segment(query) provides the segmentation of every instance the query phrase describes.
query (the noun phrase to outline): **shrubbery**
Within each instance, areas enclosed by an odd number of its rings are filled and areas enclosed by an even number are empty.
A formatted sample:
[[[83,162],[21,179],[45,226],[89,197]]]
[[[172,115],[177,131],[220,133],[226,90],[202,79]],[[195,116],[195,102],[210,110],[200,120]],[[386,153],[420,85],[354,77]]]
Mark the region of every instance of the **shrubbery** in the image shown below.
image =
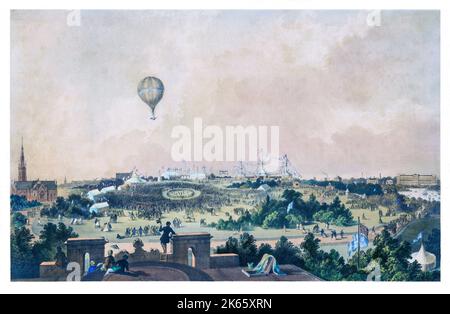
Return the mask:
[[[11,275],[12,279],[34,278],[39,276],[39,266],[41,262],[54,260],[56,253],[57,246],[61,246],[70,238],[75,238],[79,236],[75,233],[74,233],[72,228],[61,223],[57,225],[49,223],[50,224],[45,225],[39,236],[39,240],[33,243],[34,236],[31,233],[26,227],[14,228],[11,237]]]
[[[257,189],[263,185],[267,185],[272,188],[277,187],[279,186],[279,182],[275,180],[264,180],[259,178],[255,181],[253,181],[249,180],[245,182],[236,182],[227,187],[229,188],[240,189]]]
[[[296,228],[299,224],[303,224],[316,221],[333,224],[339,226],[349,226],[355,224],[351,211],[344,206],[337,196],[331,204],[324,203],[320,204],[313,194],[306,203],[302,198],[302,194],[293,190],[285,190],[282,200],[274,200],[268,197],[258,210],[251,212],[247,211],[236,220],[232,219],[230,216],[228,220],[221,219],[216,223],[208,225],[221,230],[239,231],[240,230],[250,230],[254,226],[259,226],[267,229],[271,228],[276,229],[280,229],[286,227]],[[290,204],[294,205],[288,210]]]
[[[22,214],[20,213],[14,213],[12,216],[12,224],[14,228],[19,228],[23,227],[27,224],[28,218]]]
[[[14,195],[14,194],[10,196],[10,206],[12,211],[19,211],[30,208],[40,206],[41,204],[40,202],[36,201],[28,201],[24,196]]]
[[[227,220],[221,219],[216,223],[210,224],[209,226],[218,229],[216,230],[221,230],[238,231],[243,230],[247,231],[251,230],[252,226],[252,219],[251,215],[249,211],[247,211],[242,215],[236,220],[235,220],[230,216]]]
[[[300,246],[296,246],[285,237],[281,237],[274,248],[268,244],[261,244],[258,248],[254,237],[246,232],[238,239],[230,237],[225,245],[217,248],[217,254],[234,253],[239,255],[241,267],[245,267],[251,264],[255,266],[265,254],[273,255],[281,265],[288,264],[293,264],[327,281],[366,281],[371,269],[366,269],[370,263],[377,263],[381,266],[382,281],[440,281],[440,272],[422,272],[419,264],[409,262],[411,255],[411,247],[409,243],[396,240],[387,231],[383,231],[374,241],[374,248],[361,253],[360,264],[360,269],[357,268],[357,259],[355,255],[348,263],[336,250],[325,252],[320,249],[320,240],[315,238],[313,234],[308,234]]]
[[[422,272],[420,266],[417,262],[411,263],[409,261],[412,253],[411,244],[405,241],[402,242],[397,239],[393,238],[387,230],[385,230],[375,238],[374,243],[375,247],[362,253],[362,257],[360,261],[361,267],[366,268],[371,262],[375,262],[380,265],[383,281],[440,281],[440,272]],[[356,255],[350,262],[350,264],[355,265],[357,264]]]
[[[356,183],[350,184],[346,184],[342,182],[336,181],[326,181],[308,180],[301,182],[305,184],[322,187],[326,187],[330,185],[336,189],[341,191],[345,191],[348,189],[350,193],[369,196],[378,195],[383,195],[383,188],[378,184]]]
[[[352,216],[351,211],[346,208],[337,197],[334,200],[331,204],[324,203],[320,204],[312,194],[306,203],[302,198],[301,193],[291,190],[286,190],[283,195],[283,200],[278,201],[268,198],[258,211],[253,214],[252,220],[255,225],[259,225],[265,228],[274,228],[295,227],[299,224],[310,223],[308,222],[316,221],[333,224],[340,226],[348,226],[355,223]],[[293,204],[293,207],[288,211],[289,204]]]
[[[313,215],[314,220],[317,221],[334,225],[339,226],[347,226],[351,225],[355,223],[352,216],[351,211],[343,205],[337,196],[330,205],[326,205],[322,204],[320,210]]]
[[[89,217],[90,214],[89,211],[90,206],[92,206],[93,202],[86,198],[84,198],[79,195],[72,194],[66,199],[62,197],[58,197],[55,202],[51,207],[43,208],[41,211],[41,216],[47,216],[45,217],[55,218],[60,215],[64,217]]]

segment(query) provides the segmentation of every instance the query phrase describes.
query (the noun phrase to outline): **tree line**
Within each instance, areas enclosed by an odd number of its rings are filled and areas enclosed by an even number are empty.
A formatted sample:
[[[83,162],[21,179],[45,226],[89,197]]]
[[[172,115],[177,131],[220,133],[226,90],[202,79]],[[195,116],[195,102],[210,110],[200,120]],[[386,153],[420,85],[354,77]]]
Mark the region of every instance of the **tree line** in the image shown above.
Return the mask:
[[[65,242],[70,238],[77,238],[78,234],[75,233],[72,228],[60,223],[57,225],[50,223],[43,227],[38,240],[34,241],[35,237],[27,227],[23,226],[19,228],[14,227],[11,236],[11,278],[16,279],[35,278],[39,277],[39,266],[42,262],[55,260],[56,251],[58,246],[63,247]]]
[[[33,200],[35,201],[28,201],[25,196],[21,196],[13,194],[11,195],[10,196],[10,207],[12,211],[20,211],[34,207],[36,207],[42,205],[40,202]]]
[[[365,183],[357,182],[349,184],[344,183],[339,181],[325,181],[311,180],[302,181],[303,184],[322,187],[333,186],[336,190],[343,191],[347,191],[347,188],[350,193],[361,195],[371,196],[376,195],[382,195],[384,194],[382,186],[378,184]]]
[[[285,237],[281,237],[274,247],[268,244],[261,244],[258,248],[255,237],[248,233],[242,234],[239,239],[230,237],[224,245],[216,248],[217,254],[231,253],[238,254],[241,266],[246,267],[250,265],[255,266],[265,254],[273,255],[280,265],[290,264],[295,265],[327,281],[366,281],[368,276],[373,270],[371,266],[374,262],[381,267],[381,281],[440,281],[440,271],[428,272],[423,272],[420,265],[416,262],[409,262],[412,252],[410,243],[397,241],[385,229],[374,241],[374,248],[362,253],[359,269],[356,255],[347,262],[334,248],[329,253],[320,249],[320,241],[311,233],[307,235],[300,246],[296,246]]]
[[[259,226],[267,229],[269,228],[280,229],[286,227],[296,228],[299,224],[308,224],[314,222],[320,222],[340,226],[350,226],[356,223],[351,212],[341,201],[337,196],[330,204],[318,202],[317,198],[312,193],[307,201],[304,201],[301,193],[294,190],[285,190],[281,200],[272,199],[268,196],[263,204],[258,208],[252,212],[248,211],[240,215],[239,219],[234,219],[230,216],[227,220],[221,219],[216,223],[211,224],[210,227],[214,227],[220,230],[251,230],[252,227]]]

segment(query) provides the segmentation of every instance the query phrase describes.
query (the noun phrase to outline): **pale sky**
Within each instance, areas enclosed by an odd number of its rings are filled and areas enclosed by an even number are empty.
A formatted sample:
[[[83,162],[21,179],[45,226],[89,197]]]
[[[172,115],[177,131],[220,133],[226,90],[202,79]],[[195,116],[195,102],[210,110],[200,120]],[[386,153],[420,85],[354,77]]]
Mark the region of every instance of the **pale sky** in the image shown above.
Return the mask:
[[[142,173],[155,175],[162,166],[171,166],[172,129],[178,125],[193,126],[194,117],[201,117],[206,125],[280,125],[281,152],[287,153],[302,175],[307,178],[327,173],[331,176],[392,175],[403,173],[440,174],[440,17],[438,11],[382,11],[380,27],[369,27],[365,11],[81,11],[81,27],[68,27],[66,21],[68,11],[13,11],[11,17],[12,36],[11,71],[11,175],[16,179],[21,137],[24,137],[29,179],[85,179],[114,176],[115,172],[130,171],[135,165]],[[139,81],[146,76],[156,76],[164,82],[165,94],[157,109],[158,120],[151,122],[149,110],[138,97],[136,90]]]

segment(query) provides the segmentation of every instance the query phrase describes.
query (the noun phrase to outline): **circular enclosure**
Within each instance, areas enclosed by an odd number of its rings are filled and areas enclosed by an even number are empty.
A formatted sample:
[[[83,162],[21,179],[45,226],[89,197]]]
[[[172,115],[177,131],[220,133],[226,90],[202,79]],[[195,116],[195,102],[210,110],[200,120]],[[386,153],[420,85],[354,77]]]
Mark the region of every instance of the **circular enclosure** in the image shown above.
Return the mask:
[[[174,200],[187,200],[196,198],[200,196],[202,192],[193,189],[185,188],[178,188],[176,189],[164,190],[162,194],[165,199]]]

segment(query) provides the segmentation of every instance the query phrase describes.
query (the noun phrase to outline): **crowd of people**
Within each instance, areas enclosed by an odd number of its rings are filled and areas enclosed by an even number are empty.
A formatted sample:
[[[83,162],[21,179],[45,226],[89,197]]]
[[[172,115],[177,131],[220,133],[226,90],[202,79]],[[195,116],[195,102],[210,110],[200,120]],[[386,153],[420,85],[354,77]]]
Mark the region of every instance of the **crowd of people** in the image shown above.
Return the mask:
[[[155,225],[147,225],[143,227],[142,226],[136,227],[130,227],[126,228],[125,233],[124,235],[119,234],[115,237],[119,240],[140,237],[140,238],[150,236],[157,236],[161,235],[162,229]],[[181,219],[177,218],[175,218],[171,224],[176,228],[180,228],[182,227],[182,223]],[[160,223],[160,220],[157,220],[158,223]]]
[[[332,229],[331,231],[330,228],[330,224],[326,224],[325,228],[319,228],[321,227],[317,224],[313,226],[312,233],[317,234],[321,234],[319,235],[323,238],[328,238],[330,237],[332,239],[338,240],[338,235],[339,235],[341,240],[345,238],[345,234],[344,230],[341,230],[338,234],[337,230]],[[328,230],[329,234],[327,232]]]
[[[117,234],[117,239],[121,240],[123,239],[139,237],[150,236],[155,236],[160,235],[158,228],[155,226],[148,225],[143,227],[142,226],[138,227],[134,227],[132,228],[130,227],[126,228],[125,233],[124,235]]]
[[[207,213],[212,208],[221,208],[227,206],[232,206],[244,203],[255,204],[255,197],[252,192],[245,191],[229,191],[225,192],[219,188],[207,185],[200,185],[188,183],[179,183],[173,182],[169,184],[135,186],[132,190],[120,193],[111,193],[106,196],[111,208],[122,208],[131,211],[136,211],[131,218],[137,218],[153,220],[154,219],[160,219],[164,213],[175,212],[184,212],[194,210]],[[191,189],[201,192],[197,198],[174,200],[161,197],[163,190],[168,189]]]
[[[102,224],[101,220],[97,218],[96,218],[94,222],[94,226],[96,230],[99,230],[103,232],[112,232],[113,230],[111,219],[109,222],[105,223]]]
[[[87,275],[98,272],[104,273],[105,277],[112,274],[124,274],[130,271],[129,263],[128,261],[129,257],[127,253],[123,255],[122,259],[116,261],[114,255],[114,251],[110,250],[103,263],[97,264],[93,261],[91,261],[90,266],[87,272]]]
[[[102,263],[97,264],[95,261],[90,261],[88,269],[86,275],[97,273],[103,273],[105,277],[108,275],[116,273],[124,274],[130,271],[129,263],[128,261],[129,257],[127,253],[124,254],[121,259],[117,261],[112,250],[110,250]],[[65,269],[68,263],[67,257],[60,246],[58,246],[56,256],[55,255],[56,266]]]

